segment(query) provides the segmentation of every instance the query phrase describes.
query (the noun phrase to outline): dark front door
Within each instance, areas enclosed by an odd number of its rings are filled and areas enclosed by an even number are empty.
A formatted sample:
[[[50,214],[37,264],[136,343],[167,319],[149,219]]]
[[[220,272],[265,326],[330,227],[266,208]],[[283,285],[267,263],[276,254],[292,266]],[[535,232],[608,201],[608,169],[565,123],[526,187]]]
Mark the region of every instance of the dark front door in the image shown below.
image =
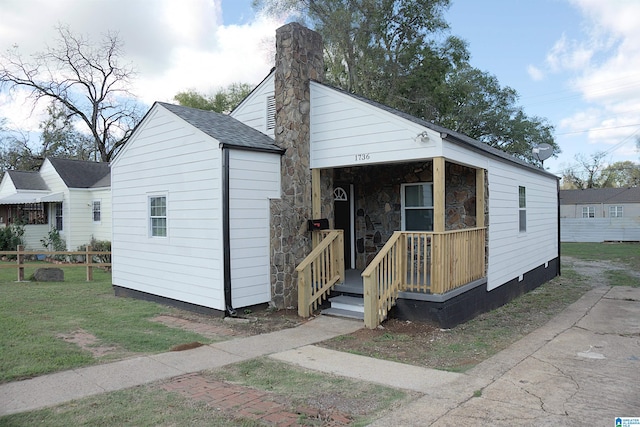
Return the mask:
[[[352,193],[350,184],[336,186],[334,190],[334,216],[335,229],[339,229],[344,230],[344,253],[345,269],[353,269],[352,262]]]

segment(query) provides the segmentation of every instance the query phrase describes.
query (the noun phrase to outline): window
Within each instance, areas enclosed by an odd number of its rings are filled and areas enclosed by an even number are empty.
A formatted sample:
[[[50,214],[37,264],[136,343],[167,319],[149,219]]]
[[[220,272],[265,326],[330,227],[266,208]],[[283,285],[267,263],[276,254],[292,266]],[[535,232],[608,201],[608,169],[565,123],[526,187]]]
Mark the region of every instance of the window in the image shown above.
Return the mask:
[[[586,206],[582,208],[582,218],[595,218],[595,208],[592,206]]]
[[[417,183],[415,184],[404,184],[401,186],[402,220],[402,226],[404,231],[433,231],[433,217],[434,213],[433,206],[433,187],[432,183]]]
[[[48,224],[46,207],[44,203],[30,203],[26,204],[9,206],[7,210],[8,219],[9,223],[13,223],[18,222],[26,225],[41,224]]]
[[[275,129],[276,120],[275,119],[276,111],[275,96],[267,96],[266,117],[266,126],[267,130],[271,130]]]
[[[153,196],[149,198],[150,214],[150,234],[154,237],[167,237],[167,211],[166,196]]]
[[[612,218],[622,218],[623,216],[623,206],[609,206],[609,216]]]
[[[526,232],[526,188],[522,186],[519,186],[519,232]]]
[[[55,203],[55,226],[56,230],[61,231],[63,230],[63,207],[62,203]]]
[[[93,221],[96,222],[100,222],[101,220],[101,201],[97,200],[93,202],[92,212],[93,214]]]

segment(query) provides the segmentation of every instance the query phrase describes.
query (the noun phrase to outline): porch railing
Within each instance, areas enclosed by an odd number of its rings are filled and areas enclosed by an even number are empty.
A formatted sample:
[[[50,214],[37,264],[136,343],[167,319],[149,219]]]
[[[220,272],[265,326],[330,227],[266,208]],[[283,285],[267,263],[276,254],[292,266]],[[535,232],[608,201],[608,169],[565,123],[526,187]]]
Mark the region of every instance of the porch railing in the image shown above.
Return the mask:
[[[399,292],[403,291],[442,294],[485,276],[485,228],[474,228],[437,233],[433,232],[395,232],[362,274],[364,286],[365,324],[368,328],[374,328],[387,318],[388,311],[394,306]]]
[[[312,311],[316,310],[319,304],[326,299],[330,291],[336,284],[344,281],[344,244],[342,230],[327,230],[320,232],[314,232],[314,248],[309,254],[296,268],[298,279],[298,314],[302,317],[309,317]],[[325,236],[319,241],[318,235]]]

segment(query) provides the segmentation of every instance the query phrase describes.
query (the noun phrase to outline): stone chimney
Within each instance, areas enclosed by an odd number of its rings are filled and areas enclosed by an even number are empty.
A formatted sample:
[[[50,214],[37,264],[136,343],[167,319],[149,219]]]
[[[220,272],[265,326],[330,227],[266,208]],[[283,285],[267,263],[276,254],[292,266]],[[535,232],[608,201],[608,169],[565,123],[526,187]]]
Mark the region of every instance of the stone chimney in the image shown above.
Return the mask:
[[[297,23],[291,23],[276,30],[275,100],[276,112],[275,143],[286,151],[281,160],[281,200],[272,200],[271,207],[272,226],[271,235],[271,264],[272,303],[278,308],[297,306],[297,286],[295,268],[311,250],[311,237],[307,229],[307,220],[312,218],[310,154],[310,80],[322,81],[324,77],[323,48],[322,39],[319,34]]]

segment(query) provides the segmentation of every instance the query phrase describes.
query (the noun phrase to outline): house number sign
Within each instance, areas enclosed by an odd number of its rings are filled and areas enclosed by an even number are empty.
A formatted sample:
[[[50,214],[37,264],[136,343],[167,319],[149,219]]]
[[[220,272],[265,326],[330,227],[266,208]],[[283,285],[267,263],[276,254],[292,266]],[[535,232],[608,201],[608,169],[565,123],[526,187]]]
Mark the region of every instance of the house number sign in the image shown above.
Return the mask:
[[[370,159],[370,153],[363,153],[359,154],[355,154],[355,161],[365,161]]]

